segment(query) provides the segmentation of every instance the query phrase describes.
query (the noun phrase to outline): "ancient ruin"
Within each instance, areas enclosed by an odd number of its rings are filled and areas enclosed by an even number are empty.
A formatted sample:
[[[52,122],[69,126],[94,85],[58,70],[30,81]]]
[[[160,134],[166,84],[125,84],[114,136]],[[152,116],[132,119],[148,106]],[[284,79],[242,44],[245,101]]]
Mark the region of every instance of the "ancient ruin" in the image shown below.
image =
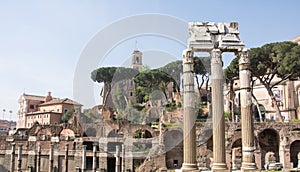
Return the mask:
[[[250,73],[246,66],[249,65],[248,50],[244,48],[244,43],[239,38],[238,23],[233,22],[229,23],[194,22],[189,24],[189,29],[191,37],[188,41],[188,49],[183,52],[183,71],[184,75],[183,79],[184,91],[184,143],[184,161],[182,171],[197,170],[195,151],[195,131],[194,126],[195,120],[193,95],[194,97],[193,60],[193,52],[209,52],[211,56],[212,97],[213,134],[213,163],[212,170],[227,170],[225,148],[225,131],[224,108],[223,91],[224,78],[222,68],[222,52],[234,52],[239,58],[241,88],[241,105],[242,127],[242,141],[243,145],[242,150],[243,160],[241,169],[250,170],[256,169],[254,158],[254,153],[253,120],[251,112]]]

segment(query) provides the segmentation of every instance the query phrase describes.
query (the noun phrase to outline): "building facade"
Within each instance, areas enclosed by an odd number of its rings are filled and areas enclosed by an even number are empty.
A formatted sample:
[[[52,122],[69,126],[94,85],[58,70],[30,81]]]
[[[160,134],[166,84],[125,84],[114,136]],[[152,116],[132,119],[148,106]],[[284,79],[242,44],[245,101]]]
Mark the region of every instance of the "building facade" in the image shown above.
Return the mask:
[[[19,107],[17,123],[17,128],[28,128],[32,127],[35,122],[39,122],[37,123],[45,125],[52,124],[58,124],[61,122],[61,118],[63,114],[64,114],[69,110],[73,109],[76,111],[81,112],[81,109],[82,105],[70,99],[66,98],[62,99],[58,98],[53,98],[51,94],[51,92],[49,92],[47,96],[41,96],[25,94],[24,92],[19,99]]]

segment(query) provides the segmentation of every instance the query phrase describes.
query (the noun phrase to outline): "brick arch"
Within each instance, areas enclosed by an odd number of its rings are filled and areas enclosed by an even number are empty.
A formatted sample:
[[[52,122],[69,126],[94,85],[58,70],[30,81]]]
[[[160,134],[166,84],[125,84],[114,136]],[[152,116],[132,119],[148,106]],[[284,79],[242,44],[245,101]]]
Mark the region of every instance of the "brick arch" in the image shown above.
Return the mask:
[[[298,140],[293,140],[295,141],[291,142],[290,147],[290,162],[293,162],[293,168],[297,167],[299,165],[298,162],[298,156],[300,153],[300,140],[298,137]]]
[[[273,152],[275,153],[276,161],[279,161],[279,153],[280,137],[279,132],[273,128],[265,128],[265,129],[258,133],[258,145],[261,152],[261,163],[263,167],[265,163],[264,159],[267,152]]]
[[[147,125],[131,124],[129,124],[126,130],[127,134],[127,136],[132,138],[133,137],[133,133],[137,131],[138,130],[147,130],[152,136],[153,137],[157,137],[158,135],[153,129],[151,126]]]

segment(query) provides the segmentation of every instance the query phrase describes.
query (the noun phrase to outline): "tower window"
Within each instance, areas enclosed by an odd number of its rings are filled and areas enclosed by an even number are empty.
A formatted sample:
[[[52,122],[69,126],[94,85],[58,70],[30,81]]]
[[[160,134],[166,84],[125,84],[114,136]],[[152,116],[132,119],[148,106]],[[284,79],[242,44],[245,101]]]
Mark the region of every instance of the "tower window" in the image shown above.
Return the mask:
[[[140,57],[136,56],[136,61],[137,65],[139,62],[139,58]]]

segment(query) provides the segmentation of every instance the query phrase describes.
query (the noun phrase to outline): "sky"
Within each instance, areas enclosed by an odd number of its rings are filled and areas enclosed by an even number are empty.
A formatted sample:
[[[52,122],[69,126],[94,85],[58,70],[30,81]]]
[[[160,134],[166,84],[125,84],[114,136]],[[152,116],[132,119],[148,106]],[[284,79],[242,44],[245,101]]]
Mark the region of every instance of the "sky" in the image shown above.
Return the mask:
[[[230,22],[234,21],[239,23],[240,37],[248,48],[257,47],[271,42],[286,41],[300,35],[300,26],[298,9],[300,1],[282,1],[270,0],[260,1],[256,0],[246,1],[231,0],[227,1],[207,0],[190,0],[185,1],[173,0],[111,0],[107,1],[101,0],[89,0],[85,1],[75,0],[53,0],[37,1],[29,0],[25,1],[5,0],[0,2],[0,115],[0,119],[16,119],[18,108],[18,100],[22,93],[41,95],[46,95],[49,90],[53,96],[63,98],[67,97],[75,100],[84,105],[84,108],[89,108],[99,103],[99,97],[100,85],[93,82],[90,78],[89,72],[101,66],[129,66],[130,56],[134,49],[138,49],[144,53],[144,63],[154,68],[162,66],[173,60],[180,59],[182,51],[187,47],[183,39],[188,37],[187,23],[194,21]],[[226,65],[234,56],[227,55],[222,58]],[[87,56],[93,47],[93,57]],[[13,110],[12,117],[9,116],[8,110]],[[82,66],[86,69],[81,72]],[[81,92],[78,96],[77,91]],[[129,35],[125,35],[128,31]]]

